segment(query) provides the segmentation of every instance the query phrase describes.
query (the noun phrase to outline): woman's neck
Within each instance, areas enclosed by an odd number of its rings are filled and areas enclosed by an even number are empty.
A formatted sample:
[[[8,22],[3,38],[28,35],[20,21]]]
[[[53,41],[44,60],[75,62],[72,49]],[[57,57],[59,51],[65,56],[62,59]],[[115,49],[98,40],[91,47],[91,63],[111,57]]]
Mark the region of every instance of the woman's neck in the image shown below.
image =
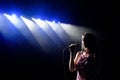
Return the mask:
[[[89,56],[89,52],[90,52],[88,48],[85,48],[85,52],[84,50],[83,54],[86,58],[87,57]]]

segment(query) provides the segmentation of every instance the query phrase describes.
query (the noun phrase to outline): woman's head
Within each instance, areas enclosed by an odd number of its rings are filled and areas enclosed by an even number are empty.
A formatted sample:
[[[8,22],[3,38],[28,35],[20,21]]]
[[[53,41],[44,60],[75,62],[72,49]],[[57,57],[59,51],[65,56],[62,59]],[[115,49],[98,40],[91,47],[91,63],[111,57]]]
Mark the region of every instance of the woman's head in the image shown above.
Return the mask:
[[[82,47],[83,49],[86,48],[90,50],[92,52],[94,52],[96,47],[96,43],[95,36],[91,33],[86,32],[82,34]]]

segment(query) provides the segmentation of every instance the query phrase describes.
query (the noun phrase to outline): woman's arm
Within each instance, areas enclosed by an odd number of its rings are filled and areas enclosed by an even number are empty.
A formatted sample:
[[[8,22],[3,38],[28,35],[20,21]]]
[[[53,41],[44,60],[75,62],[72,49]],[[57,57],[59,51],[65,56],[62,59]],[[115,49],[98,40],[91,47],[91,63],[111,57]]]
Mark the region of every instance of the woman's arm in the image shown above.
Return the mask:
[[[69,65],[69,69],[71,72],[75,71],[77,66],[80,59],[80,55],[81,55],[80,51],[76,53],[78,54],[76,54],[74,59],[74,55],[72,51],[70,50],[69,49],[70,53]]]

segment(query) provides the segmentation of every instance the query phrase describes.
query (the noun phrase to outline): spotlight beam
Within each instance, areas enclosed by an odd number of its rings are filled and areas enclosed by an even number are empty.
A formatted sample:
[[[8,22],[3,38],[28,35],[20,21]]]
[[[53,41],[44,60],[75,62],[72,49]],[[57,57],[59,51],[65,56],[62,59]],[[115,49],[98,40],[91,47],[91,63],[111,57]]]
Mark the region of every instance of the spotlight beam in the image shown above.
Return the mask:
[[[24,22],[27,26],[28,28],[31,32],[35,38],[42,49],[45,53],[48,53],[49,49],[50,48],[46,48],[46,46],[50,47],[50,46],[47,39],[46,40],[46,36],[43,36],[39,30],[37,25],[31,20],[27,19],[23,17],[21,17]]]
[[[40,28],[45,32],[54,43],[58,48],[61,48],[62,45],[60,44],[62,44],[58,36],[52,29],[48,24],[47,22],[39,19],[36,19],[32,18],[33,22],[34,20],[35,22],[39,27]]]

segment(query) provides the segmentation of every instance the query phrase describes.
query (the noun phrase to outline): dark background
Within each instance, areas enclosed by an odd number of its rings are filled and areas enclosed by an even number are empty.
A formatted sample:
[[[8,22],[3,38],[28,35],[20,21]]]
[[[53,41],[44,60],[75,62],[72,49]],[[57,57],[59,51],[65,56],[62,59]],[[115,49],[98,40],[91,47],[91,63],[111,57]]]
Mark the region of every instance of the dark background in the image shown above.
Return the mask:
[[[117,38],[118,36],[117,27],[112,25],[112,11],[111,2],[109,1],[102,0],[98,1],[88,0],[90,1],[84,0],[0,0],[0,13],[16,13],[16,14],[25,16],[29,18],[32,17],[40,17],[43,19],[54,20],[59,21],[64,23],[68,23],[80,26],[85,26],[94,30],[100,33],[101,36],[100,41],[100,45],[99,47],[101,51],[102,61],[103,61],[102,65],[101,80],[105,80],[109,78],[111,79],[115,73],[115,79],[116,77],[116,71],[118,71],[116,66],[115,65],[116,62],[118,62],[118,54],[117,52],[118,48],[114,46],[118,45],[119,39]],[[38,53],[42,53],[42,50],[35,49],[32,45],[31,47],[26,41],[24,48],[22,46],[18,48],[13,44],[7,44],[7,43],[1,35],[0,38],[0,66],[1,74],[6,77],[4,78],[15,79],[20,79],[18,78],[27,79],[36,78],[46,80],[48,79],[53,80],[59,80],[57,79],[64,80],[66,76],[68,80],[69,79],[72,78],[73,74],[72,74],[66,70],[64,71],[62,60],[62,55],[58,55],[61,57],[57,57],[57,61],[56,59],[56,55],[47,56],[45,55],[41,55]],[[11,46],[7,45],[12,45],[12,48]]]

